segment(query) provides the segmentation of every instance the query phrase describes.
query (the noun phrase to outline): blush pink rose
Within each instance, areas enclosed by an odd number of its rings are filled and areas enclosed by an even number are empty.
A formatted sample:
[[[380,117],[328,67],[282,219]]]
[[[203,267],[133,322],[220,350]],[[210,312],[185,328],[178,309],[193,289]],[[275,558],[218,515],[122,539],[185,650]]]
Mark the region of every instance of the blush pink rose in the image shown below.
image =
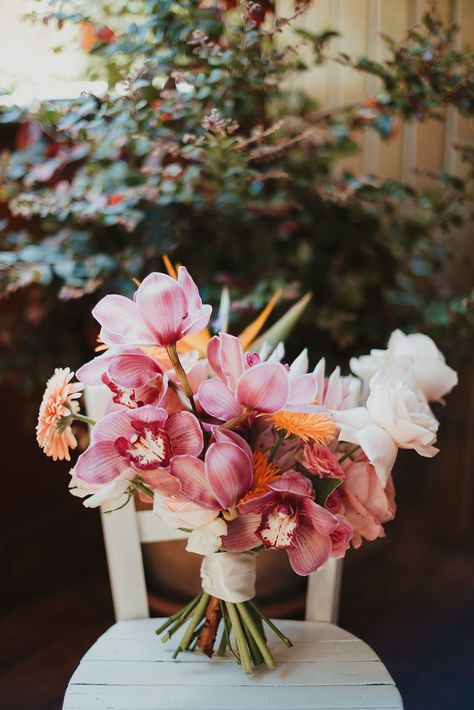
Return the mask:
[[[299,457],[299,459],[303,466],[312,474],[319,477],[344,478],[345,474],[340,464],[338,459],[332,451],[326,446],[317,445],[313,443],[305,445]]]
[[[350,524],[346,521],[344,517],[340,515],[335,515],[338,522],[337,526],[330,535],[332,546],[332,550],[331,555],[337,558],[343,558],[350,546],[350,542],[353,536],[353,529]]]
[[[390,477],[385,488],[381,484],[373,466],[363,454],[354,461],[350,461],[345,467],[345,480],[338,489],[345,509],[345,518],[354,530],[353,546],[359,548],[363,538],[370,541],[384,536],[383,524],[393,519],[396,511],[395,500],[395,491],[392,478]]]

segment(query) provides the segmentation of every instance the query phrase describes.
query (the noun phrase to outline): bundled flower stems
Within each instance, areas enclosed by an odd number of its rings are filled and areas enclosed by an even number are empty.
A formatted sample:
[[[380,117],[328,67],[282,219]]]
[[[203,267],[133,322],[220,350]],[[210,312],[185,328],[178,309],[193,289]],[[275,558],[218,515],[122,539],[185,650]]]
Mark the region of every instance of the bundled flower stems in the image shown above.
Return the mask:
[[[255,555],[277,549],[286,551],[292,569],[301,576],[317,571],[330,557],[343,557],[348,549],[385,535],[383,525],[396,515],[392,471],[399,449],[412,449],[422,456],[434,456],[438,423],[428,403],[442,400],[458,380],[430,337],[394,331],[386,348],[351,360],[352,375],[342,376],[338,367],[326,377],[324,358],[310,371],[306,349],[292,363],[286,363],[283,343],[278,340],[279,330],[286,331],[308,300],[307,296],[262,336],[261,330],[278,298],[278,293],[261,315],[237,337],[222,331],[212,336],[208,329],[212,307],[203,304],[193,279],[182,265],[177,272],[167,260],[169,274],[153,273],[144,278],[131,299],[118,295],[105,296],[92,311],[100,326],[100,354],[78,370],[76,383],[69,368],[57,369],[49,381],[40,407],[37,442],[51,458],[68,460],[77,443],[72,427],[78,421],[91,425],[90,443],[71,469],[70,493],[84,499],[85,507],[100,507],[111,514],[137,495],[153,504],[154,513],[166,524],[187,534],[187,551],[201,555],[202,592],[156,630],[164,639],[178,638],[175,659],[181,652],[197,649],[209,656],[231,652],[247,673],[258,666],[276,667],[265,634],[274,632],[287,647],[292,644],[255,604]],[[107,414],[96,423],[80,412],[79,400],[85,386],[102,385],[110,393]],[[223,299],[218,322],[227,323],[228,299]]]

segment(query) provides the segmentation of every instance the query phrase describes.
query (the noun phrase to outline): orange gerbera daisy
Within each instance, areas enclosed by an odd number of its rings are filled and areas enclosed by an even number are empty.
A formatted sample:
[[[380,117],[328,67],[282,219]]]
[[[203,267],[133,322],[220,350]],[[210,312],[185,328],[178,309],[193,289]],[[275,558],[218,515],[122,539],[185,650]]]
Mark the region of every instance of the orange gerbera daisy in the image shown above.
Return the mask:
[[[70,461],[69,449],[76,448],[77,442],[70,425],[58,428],[61,418],[79,411],[79,404],[77,400],[81,395],[84,387],[83,383],[71,383],[74,373],[68,368],[56,368],[52,377],[48,380],[45,392],[40,406],[36,434],[37,442],[47,456],[51,456],[55,460],[65,460]]]
[[[266,493],[267,491],[268,484],[278,477],[278,469],[274,464],[270,463],[264,453],[260,451],[253,452],[253,478],[251,487],[249,490],[240,502],[243,502],[262,495]]]
[[[285,430],[285,438],[295,435],[305,442],[312,440],[319,445],[328,443],[335,438],[337,430],[337,426],[333,419],[325,414],[309,413],[286,410],[282,410],[266,416],[272,421],[275,430]]]

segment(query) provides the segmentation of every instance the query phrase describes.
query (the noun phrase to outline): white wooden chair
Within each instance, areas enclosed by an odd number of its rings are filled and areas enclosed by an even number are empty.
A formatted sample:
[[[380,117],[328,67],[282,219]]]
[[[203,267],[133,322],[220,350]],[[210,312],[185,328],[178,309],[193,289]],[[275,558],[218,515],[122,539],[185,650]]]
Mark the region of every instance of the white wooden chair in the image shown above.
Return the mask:
[[[102,635],[84,656],[69,682],[62,710],[260,710],[265,707],[274,710],[336,710],[404,710],[400,695],[386,668],[368,645],[336,625],[342,567],[341,561],[331,560],[320,570],[309,577],[306,607],[306,621],[277,620],[278,626],[295,644],[290,650],[269,632],[269,644],[278,664],[276,671],[260,671],[248,677],[230,657],[216,657],[211,661],[198,652],[181,654],[177,662],[171,658],[177,643],[176,637],[163,644],[154,632],[160,623],[160,619],[150,618],[141,550],[141,543],[176,539],[183,536],[162,525],[151,511],[136,511],[132,500],[128,506],[110,515],[101,514],[114,607],[117,622]],[[95,420],[103,416],[106,401],[102,388],[87,388],[88,412]]]

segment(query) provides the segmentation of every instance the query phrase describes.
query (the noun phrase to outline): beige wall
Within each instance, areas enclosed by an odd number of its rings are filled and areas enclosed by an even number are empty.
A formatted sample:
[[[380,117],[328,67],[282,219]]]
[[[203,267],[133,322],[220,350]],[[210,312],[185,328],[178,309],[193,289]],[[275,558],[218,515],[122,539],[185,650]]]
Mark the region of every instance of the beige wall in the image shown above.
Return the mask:
[[[462,174],[462,169],[455,153],[450,146],[456,142],[474,144],[474,121],[458,117],[453,109],[449,109],[445,114],[445,123],[433,120],[421,125],[407,125],[399,129],[397,136],[389,142],[382,141],[372,132],[368,131],[361,138],[363,149],[361,155],[344,161],[340,166],[355,172],[371,172],[383,178],[394,177],[420,187],[426,179],[416,175],[415,170],[445,170]],[[314,0],[312,7],[300,23],[310,29],[322,29],[329,26],[338,29],[343,36],[332,44],[332,49],[342,51],[352,56],[368,55],[373,58],[383,59],[385,48],[379,33],[386,33],[398,39],[404,35],[407,28],[419,21],[426,6],[425,0]],[[339,105],[377,93],[379,83],[376,78],[368,77],[333,63],[307,73],[302,80],[305,89],[325,106]],[[474,44],[474,0],[439,0],[439,6],[444,20],[457,22],[461,28],[459,40],[461,44]],[[280,13],[285,14],[289,13],[290,0],[280,0]]]

